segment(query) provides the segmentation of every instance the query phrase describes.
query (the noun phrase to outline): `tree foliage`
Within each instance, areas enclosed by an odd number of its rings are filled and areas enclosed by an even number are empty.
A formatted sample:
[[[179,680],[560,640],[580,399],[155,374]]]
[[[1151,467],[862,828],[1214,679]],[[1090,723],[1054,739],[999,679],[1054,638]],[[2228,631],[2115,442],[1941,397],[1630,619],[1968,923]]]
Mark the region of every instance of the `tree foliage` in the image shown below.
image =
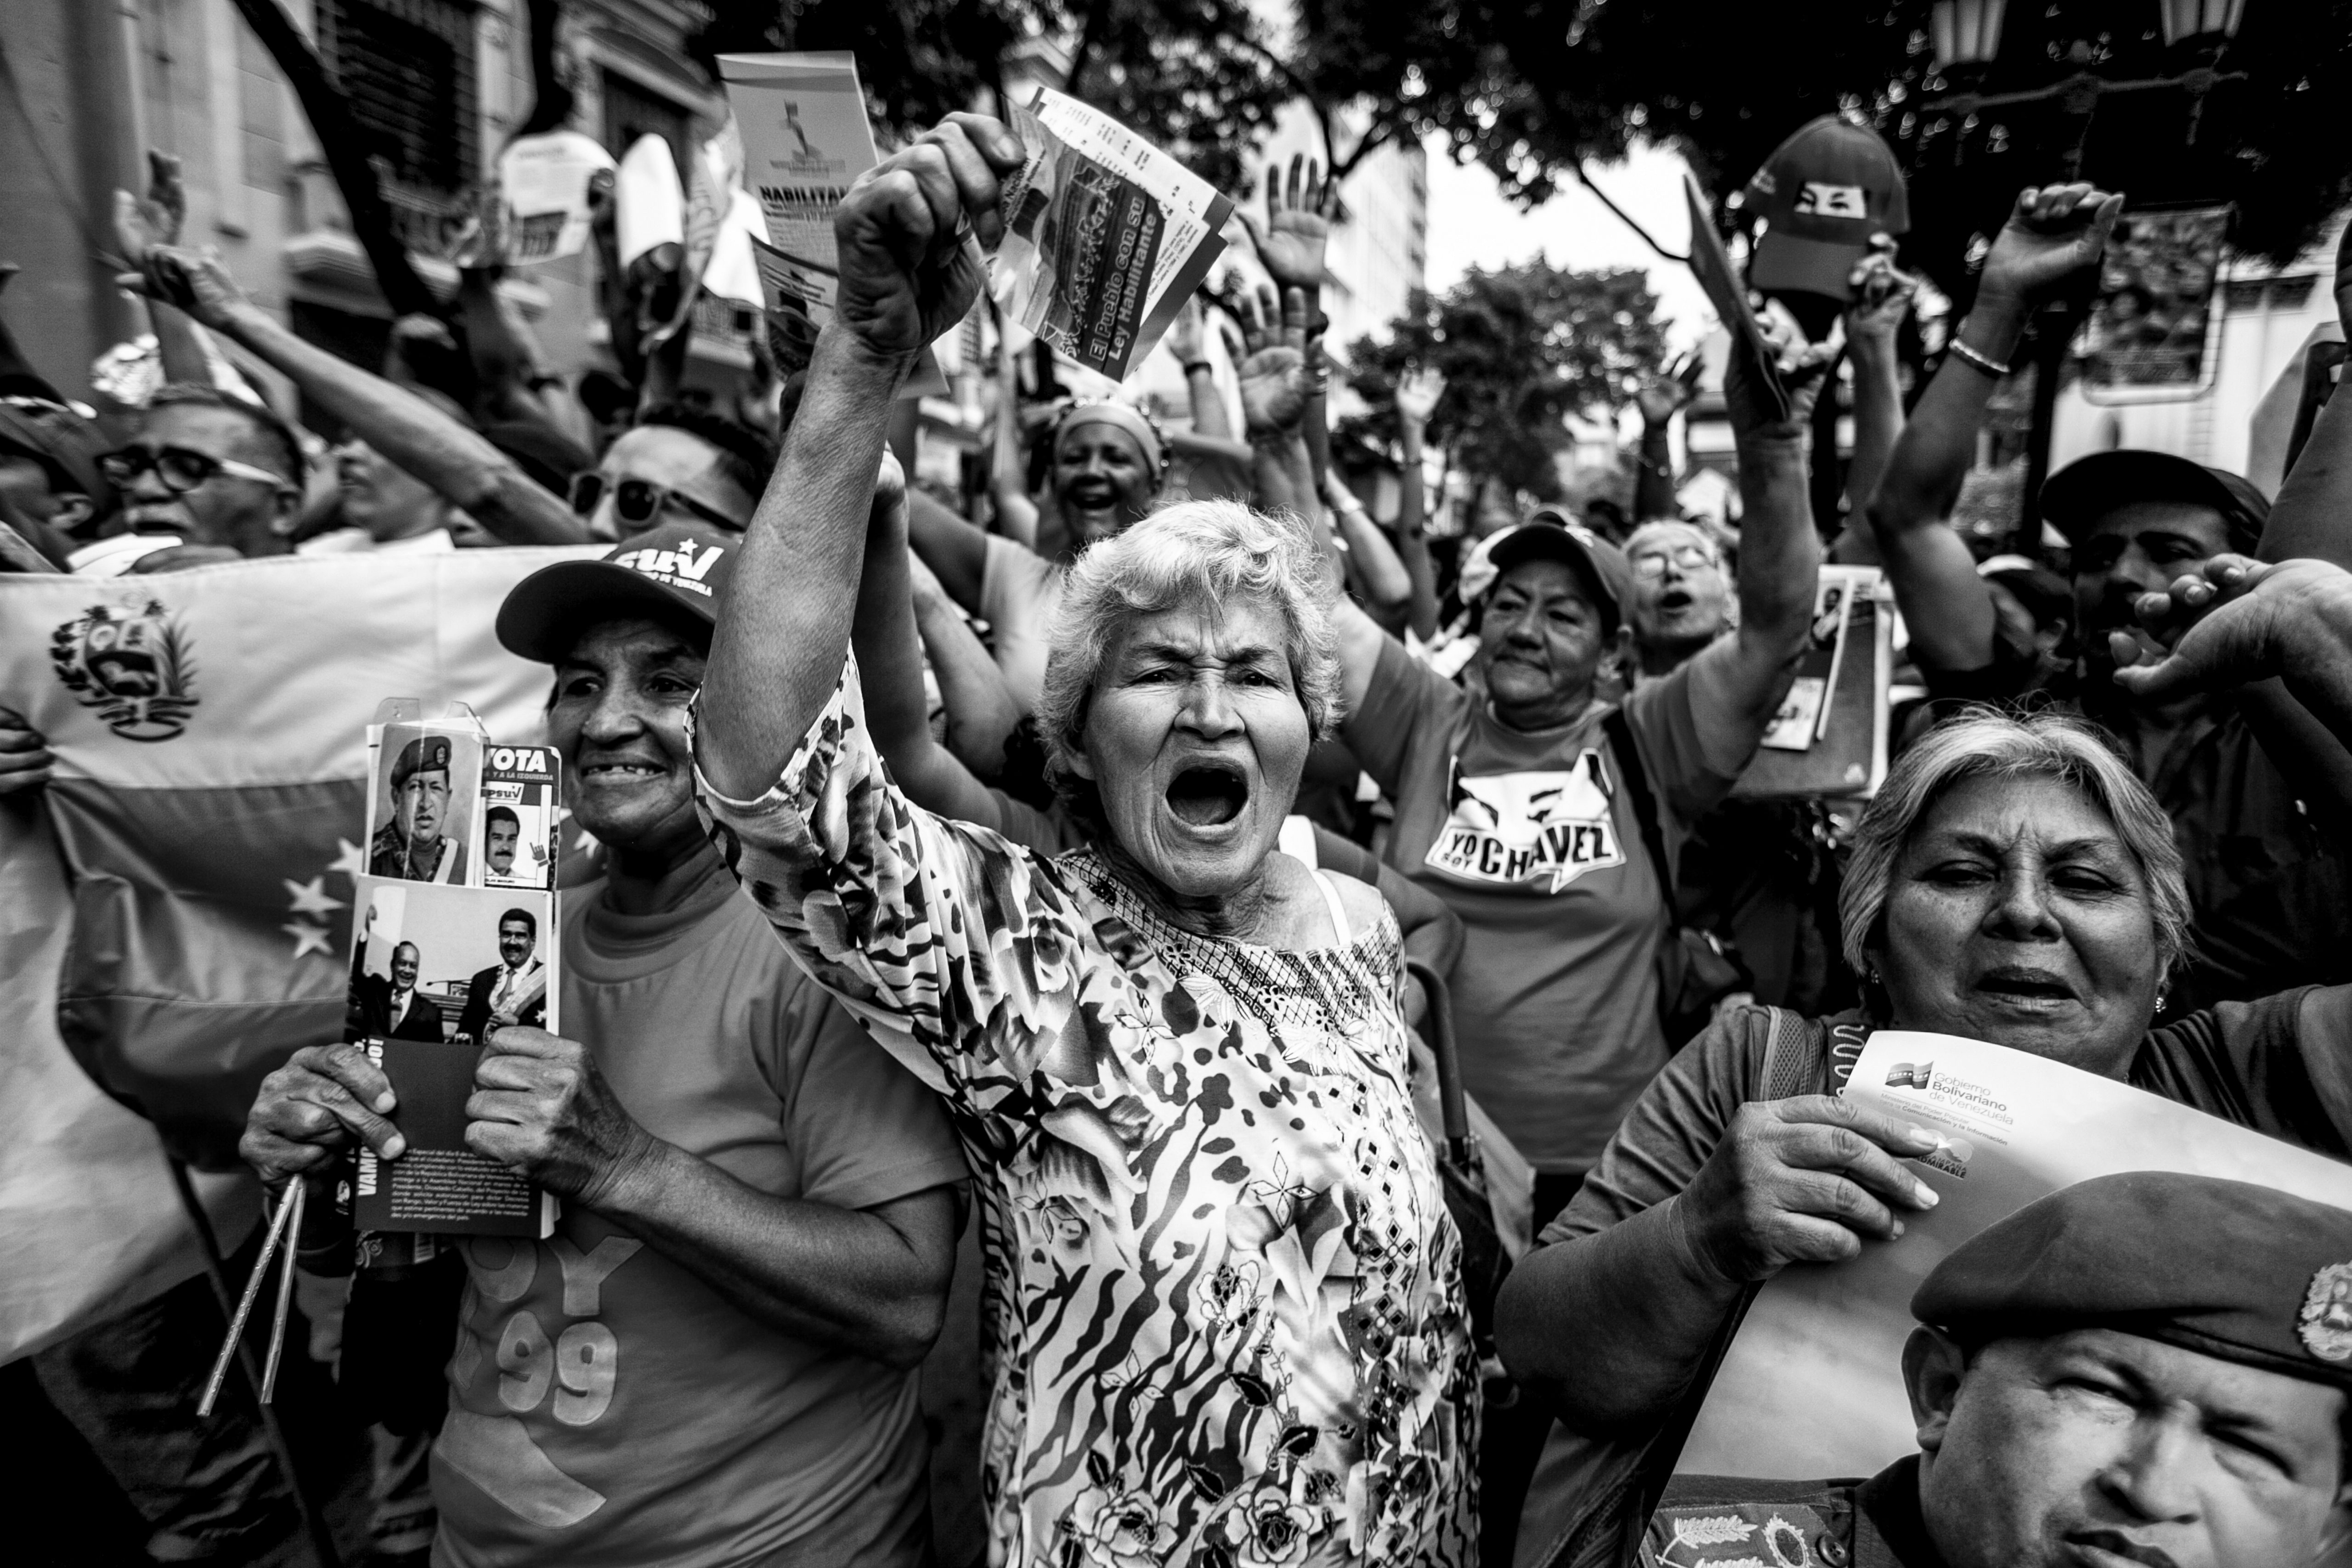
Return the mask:
[[[1068,54],[1072,93],[1141,131],[1220,188],[1238,190],[1249,149],[1284,102],[1301,98],[1316,110],[1341,175],[1375,152],[1462,116],[1502,57],[1468,27],[1469,14],[1455,6],[1397,6],[1381,0],[1297,0],[1295,12],[1231,0],[714,0],[693,47],[705,63],[720,52],[842,49],[855,51],[877,121],[890,135],[909,136],[952,110],[972,107],[1001,87],[1000,65],[1007,52],[1047,38]]]
[[[1473,475],[1550,498],[1559,489],[1553,457],[1570,440],[1561,420],[1570,414],[1611,416],[1631,398],[1638,376],[1664,360],[1665,342],[1644,274],[1636,268],[1576,272],[1538,259],[1489,272],[1474,269],[1442,297],[1418,293],[1384,340],[1363,338],[1350,351],[1351,382],[1374,409],[1342,430],[1384,445],[1395,436],[1391,398],[1397,379],[1411,367],[1432,368],[1444,376],[1447,387],[1431,420],[1430,439],[1453,447],[1454,465]]]
[[[2110,81],[2169,78],[2213,60],[2210,43],[2165,46],[2154,0],[2061,0],[2009,5],[1998,59],[1958,80],[1937,74],[1928,39],[1932,0],[1817,0],[1804,6],[1711,6],[1698,26],[1685,0],[1586,0],[1565,26],[1558,9],[1494,4],[1466,21],[1507,64],[1486,74],[1465,114],[1437,125],[1458,156],[1486,163],[1514,194],[1537,200],[1554,190],[1576,159],[1617,157],[1636,138],[1672,143],[1719,194],[1735,191],[1789,132],[1820,112],[1848,112],[1877,127],[1909,171],[1914,224],[1905,258],[1965,300],[1970,237],[1993,232],[2020,187],[2066,177],[2078,148],[2081,175],[2126,193],[2136,205],[2232,200],[2240,207],[2235,245],[2284,262],[2352,195],[2352,141],[2341,135],[2338,107],[2352,91],[2352,0],[2247,0],[2242,28],[2218,63],[2247,79],[2217,83],[2204,97],[2193,144],[2187,139],[2194,97],[2178,87],[2099,97],[2088,116],[2063,98],[1980,110],[1972,121],[1933,104],[1964,89],[1990,95],[2040,89],[2085,68]]]

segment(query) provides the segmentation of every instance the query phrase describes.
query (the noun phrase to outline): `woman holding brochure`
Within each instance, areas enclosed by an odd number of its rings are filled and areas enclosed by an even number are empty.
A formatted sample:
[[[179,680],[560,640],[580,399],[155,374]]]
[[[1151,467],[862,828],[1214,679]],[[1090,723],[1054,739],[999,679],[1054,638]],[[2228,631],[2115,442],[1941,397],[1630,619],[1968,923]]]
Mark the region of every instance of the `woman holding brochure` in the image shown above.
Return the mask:
[[[1838,1261],[1903,1233],[1903,1218],[1937,1202],[1902,1163],[1936,1147],[1935,1137],[1853,1107],[1835,1095],[1869,1031],[1885,1028],[1963,1036],[2060,1061],[2339,1159],[2352,1154],[2352,988],[2309,988],[2211,1009],[2151,1031],[2168,972],[2186,950],[2189,906],[2169,820],[2124,761],[2084,721],[2050,713],[2021,720],[1980,711],[1940,726],[1903,756],[1861,818],[1840,904],[1845,957],[1864,981],[1864,1006],[1826,1020],[1750,1007],[1723,1016],[1672,1061],[1619,1128],[1582,1190],[1507,1280],[1498,1305],[1498,1346],[1515,1375],[1549,1390],[1561,1417],[1522,1528],[1520,1563],[1582,1562],[1566,1541],[1577,1514],[1630,1467],[1666,1468],[1750,1292],[1790,1263]]]

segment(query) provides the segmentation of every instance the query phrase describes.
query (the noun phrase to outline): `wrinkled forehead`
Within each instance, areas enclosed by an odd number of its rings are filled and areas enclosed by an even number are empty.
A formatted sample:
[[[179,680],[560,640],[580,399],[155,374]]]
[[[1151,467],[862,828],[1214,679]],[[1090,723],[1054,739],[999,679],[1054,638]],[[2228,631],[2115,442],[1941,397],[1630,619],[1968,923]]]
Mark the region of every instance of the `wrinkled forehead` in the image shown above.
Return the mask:
[[[142,443],[156,447],[177,446],[219,459],[250,462],[278,473],[283,464],[273,441],[265,440],[256,422],[232,410],[198,405],[167,405],[148,410],[139,427]]]
[[[1501,574],[1490,595],[1490,599],[1510,591],[1526,599],[1540,602],[1559,600],[1572,601],[1598,613],[1600,604],[1585,576],[1564,560],[1541,558],[1519,563]]]
[[[669,668],[698,679],[708,649],[708,631],[698,636],[688,631],[687,614],[682,610],[675,621],[646,616],[617,616],[592,621],[579,630],[569,650],[555,662],[556,668],[584,667],[607,674],[632,668]]]
[[[1948,847],[1958,840],[1990,847],[2032,845],[2045,849],[2061,845],[2129,853],[2116,825],[2102,804],[2080,783],[2053,773],[2036,773],[2012,775],[1978,773],[1956,779],[1937,793],[1915,822],[1907,840],[1913,849]]]
[[[711,475],[721,455],[719,449],[692,432],[667,426],[639,426],[623,434],[609,446],[599,467],[610,479],[640,479],[675,489]]]
[[[2081,531],[2080,540],[2108,538],[2128,541],[2146,534],[2165,533],[2190,540],[2204,546],[2206,554],[2217,554],[2231,549],[2230,523],[2219,510],[2195,501],[2142,499],[2125,501],[2110,508],[2090,520]]]
[[[1288,640],[1285,620],[1277,607],[1254,595],[1220,602],[1202,597],[1167,608],[1130,611],[1117,623],[1107,651],[1112,662],[1131,657],[1179,657],[1223,662],[1286,658]]]
[[[1131,432],[1116,424],[1102,419],[1083,419],[1066,425],[1055,440],[1055,457],[1062,461],[1076,461],[1097,450],[1115,450],[1139,465],[1149,461],[1142,445]]]
[[[1696,546],[1713,562],[1720,557],[1714,541],[1702,530],[1694,525],[1678,521],[1655,521],[1640,525],[1628,539],[1622,552],[1631,561],[1648,556],[1667,557],[1685,548]]]

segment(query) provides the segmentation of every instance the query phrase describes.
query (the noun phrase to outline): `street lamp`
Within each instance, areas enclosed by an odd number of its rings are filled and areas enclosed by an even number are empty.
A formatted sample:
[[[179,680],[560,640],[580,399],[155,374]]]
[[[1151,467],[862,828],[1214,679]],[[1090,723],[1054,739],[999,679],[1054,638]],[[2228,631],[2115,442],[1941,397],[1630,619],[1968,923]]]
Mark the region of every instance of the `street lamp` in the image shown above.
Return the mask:
[[[2166,46],[2170,47],[2185,40],[2218,34],[2225,40],[2235,37],[2242,22],[2245,0],[2161,0],[2161,16]]]
[[[1988,64],[1997,57],[2008,0],[1935,0],[1931,20],[1936,66],[1941,71],[1958,66]],[[2243,0],[2214,0],[2219,4],[2228,4],[2234,14]],[[2193,11],[2197,0],[2171,0],[2175,5],[2185,4]]]

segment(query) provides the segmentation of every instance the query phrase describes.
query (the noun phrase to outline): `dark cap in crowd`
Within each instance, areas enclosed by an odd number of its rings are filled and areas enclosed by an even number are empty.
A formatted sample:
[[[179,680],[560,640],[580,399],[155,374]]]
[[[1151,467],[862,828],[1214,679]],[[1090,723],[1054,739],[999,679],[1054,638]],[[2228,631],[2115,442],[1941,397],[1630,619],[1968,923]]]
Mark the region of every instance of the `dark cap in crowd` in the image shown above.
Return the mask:
[[[425,736],[410,741],[398,755],[390,773],[390,786],[396,791],[420,772],[436,772],[448,773],[450,765],[451,742],[443,737]]]
[[[673,616],[682,613],[705,627],[715,626],[717,597],[730,573],[740,540],[695,524],[669,524],[635,536],[599,560],[565,562],[545,567],[520,582],[501,605],[495,629],[502,645],[520,657],[550,664],[568,652],[580,629],[597,621],[628,615]]]
[[[1757,171],[1747,187],[1746,204],[1769,222],[1748,269],[1748,283],[1759,290],[1803,292],[1850,300],[1849,272],[1866,252],[1874,234],[1903,235],[1910,226],[1906,183],[1895,155],[1875,132],[1832,114],[1811,120],[1782,142]]]
[[[1912,1298],[1913,1315],[1969,1343],[2104,1327],[2233,1363],[2352,1389],[2352,1212],[2256,1184],[2170,1173],[2132,1173],[2087,1180],[2041,1199],[1986,1229],[1946,1257]]]
[[[53,489],[78,492],[89,497],[97,512],[108,510],[114,492],[100,472],[98,458],[108,447],[94,424],[65,405],[41,399],[11,395],[0,398],[0,453],[15,454],[39,463],[48,471]]]
[[[2076,544],[2098,518],[2122,506],[2143,501],[2185,502],[2218,510],[2227,524],[2231,550],[2251,554],[2258,548],[2270,510],[2270,501],[2246,478],[2168,453],[2141,449],[2119,449],[2091,454],[2063,467],[2046,479],[2037,498],[2038,513]]]
[[[1508,571],[1530,560],[1559,560],[1572,567],[1592,593],[1611,632],[1620,624],[1633,584],[1633,572],[1622,552],[1552,508],[1539,509],[1528,521],[1499,531],[1485,542],[1462,569],[1461,592],[1465,602],[1482,600]]]

